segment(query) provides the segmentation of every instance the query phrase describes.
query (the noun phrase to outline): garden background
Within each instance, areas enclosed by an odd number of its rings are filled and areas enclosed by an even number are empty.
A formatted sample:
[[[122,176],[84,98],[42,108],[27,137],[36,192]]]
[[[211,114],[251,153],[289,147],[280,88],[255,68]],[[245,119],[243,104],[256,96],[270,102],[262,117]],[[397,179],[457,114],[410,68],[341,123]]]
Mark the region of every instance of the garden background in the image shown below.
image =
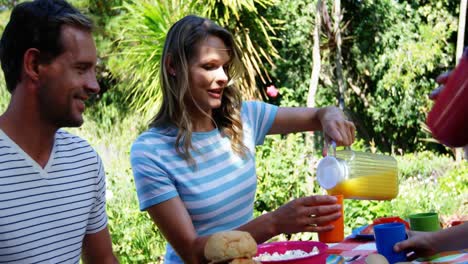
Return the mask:
[[[101,94],[88,103],[85,125],[69,130],[87,139],[100,154],[105,163],[107,179],[109,225],[116,254],[122,263],[160,263],[165,241],[146,213],[139,211],[129,160],[129,149],[136,136],[146,129],[161,100],[158,75],[158,67],[165,34],[172,23],[189,13],[209,17],[233,32],[244,53],[243,59],[248,69],[242,85],[244,99],[262,100],[282,106],[316,106],[339,105],[357,126],[357,140],[352,149],[393,155],[398,161],[400,188],[399,196],[391,201],[369,201],[345,200],[346,234],[350,233],[352,229],[371,222],[376,217],[397,215],[404,218],[413,212],[437,211],[445,223],[468,216],[468,163],[460,160],[460,153],[439,144],[433,140],[424,124],[425,117],[432,105],[427,95],[437,86],[434,80],[441,73],[454,67],[467,36],[463,34],[466,23],[466,1],[444,0],[263,0],[70,0],[74,5],[93,18],[96,24],[95,36],[99,54],[97,78],[101,86]],[[258,187],[255,208],[256,215],[272,210],[295,197],[323,192],[315,182],[315,166],[320,157],[323,140],[321,133],[298,133],[289,135],[269,136],[264,145],[257,148]],[[1,0],[0,5],[0,32],[4,29],[13,5],[24,1]],[[279,235],[275,240],[316,239],[316,234],[303,233],[290,236]],[[5,109],[10,98],[2,79],[0,90],[0,111]]]

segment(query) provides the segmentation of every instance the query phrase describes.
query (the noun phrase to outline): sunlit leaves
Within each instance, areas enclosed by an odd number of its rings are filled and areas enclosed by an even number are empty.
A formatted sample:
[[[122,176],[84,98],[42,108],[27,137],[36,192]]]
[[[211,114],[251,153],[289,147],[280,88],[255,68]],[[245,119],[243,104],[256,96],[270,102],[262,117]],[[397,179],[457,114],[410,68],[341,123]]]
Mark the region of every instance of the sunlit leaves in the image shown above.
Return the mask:
[[[117,52],[114,58],[110,58],[109,66],[114,74],[123,81],[119,87],[127,92],[129,101],[135,110],[141,112],[144,117],[148,118],[156,112],[159,106],[161,98],[161,93],[159,85],[159,69],[161,54],[166,34],[170,26],[185,15],[194,14],[210,18],[226,28],[232,32],[243,53],[243,61],[247,68],[247,73],[241,85],[245,98],[258,97],[259,93],[255,85],[257,78],[266,83],[269,79],[268,73],[265,69],[265,64],[272,64],[272,58],[278,55],[269,36],[275,34],[273,26],[265,18],[260,15],[258,8],[263,8],[274,3],[274,0],[226,1],[202,0],[197,1],[181,0],[146,0],[140,1],[132,0],[123,4],[124,14],[119,17],[114,32],[117,36],[116,42],[117,46]]]
[[[159,68],[162,51],[166,34],[170,26],[179,19],[192,10],[192,1],[159,1],[151,0],[137,1],[124,2],[123,8],[125,13],[118,20],[118,25],[116,29],[118,35],[116,40],[117,48],[114,58],[110,58],[110,69],[125,83],[119,87],[127,92],[128,100],[134,110],[142,113],[143,118],[147,119],[156,112],[159,106],[161,95],[159,80]]]
[[[264,92],[262,87],[257,88],[255,84],[258,77],[262,85],[272,81],[267,70],[268,66],[273,66],[273,58],[278,58],[278,53],[272,41],[276,35],[276,26],[270,22],[276,20],[263,16],[267,7],[280,3],[276,0],[204,0],[197,3],[204,3],[208,8],[203,9],[204,15],[216,21],[221,25],[227,28],[234,34],[236,42],[243,52],[243,61],[246,66],[247,73],[241,84],[241,88],[244,92],[244,98],[250,98],[257,97]]]

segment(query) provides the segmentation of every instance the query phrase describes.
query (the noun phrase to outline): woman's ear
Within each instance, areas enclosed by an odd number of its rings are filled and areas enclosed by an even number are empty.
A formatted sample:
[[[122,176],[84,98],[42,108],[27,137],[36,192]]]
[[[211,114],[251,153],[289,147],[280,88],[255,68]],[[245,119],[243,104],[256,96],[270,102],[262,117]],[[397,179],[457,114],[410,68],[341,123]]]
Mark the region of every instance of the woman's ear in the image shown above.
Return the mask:
[[[174,65],[173,67],[173,62],[172,57],[170,54],[166,56],[165,63],[165,67],[167,71],[167,73],[171,76],[176,76],[176,71]]]

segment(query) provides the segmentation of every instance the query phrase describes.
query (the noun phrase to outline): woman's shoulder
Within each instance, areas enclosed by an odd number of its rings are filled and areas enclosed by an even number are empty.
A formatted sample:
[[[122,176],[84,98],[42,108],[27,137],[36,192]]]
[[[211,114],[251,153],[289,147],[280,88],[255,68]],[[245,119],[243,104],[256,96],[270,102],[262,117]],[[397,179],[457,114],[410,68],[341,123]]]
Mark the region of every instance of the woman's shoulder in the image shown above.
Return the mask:
[[[161,126],[159,127],[151,127],[147,130],[140,134],[136,139],[133,144],[132,149],[136,147],[143,147],[154,146],[164,144],[172,144],[175,140],[177,135],[177,131],[175,128],[167,126]]]
[[[272,104],[257,100],[247,100],[249,101],[244,101],[242,102],[241,113],[245,115],[246,114],[253,114],[255,115],[264,112],[270,112],[273,110],[277,108],[277,106]]]

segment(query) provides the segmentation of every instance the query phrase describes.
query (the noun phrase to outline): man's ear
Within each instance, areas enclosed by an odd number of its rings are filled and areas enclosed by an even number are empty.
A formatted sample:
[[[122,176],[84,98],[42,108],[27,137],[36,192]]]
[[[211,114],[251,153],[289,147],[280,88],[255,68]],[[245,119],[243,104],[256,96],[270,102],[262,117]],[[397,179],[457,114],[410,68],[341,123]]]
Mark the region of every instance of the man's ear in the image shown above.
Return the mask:
[[[23,58],[23,64],[24,74],[28,76],[30,79],[34,80],[38,80],[39,78],[39,57],[40,53],[39,49],[31,48],[25,51]]]
[[[165,59],[165,67],[167,71],[170,76],[174,76],[176,75],[176,71],[174,66],[173,65],[172,55],[168,54]]]

